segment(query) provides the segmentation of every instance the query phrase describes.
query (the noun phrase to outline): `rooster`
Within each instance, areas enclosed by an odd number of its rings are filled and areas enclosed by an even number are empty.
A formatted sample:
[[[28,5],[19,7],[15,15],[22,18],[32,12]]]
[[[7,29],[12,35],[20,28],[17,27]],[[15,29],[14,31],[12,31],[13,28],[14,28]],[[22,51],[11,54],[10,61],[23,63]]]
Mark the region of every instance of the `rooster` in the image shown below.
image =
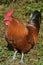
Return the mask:
[[[33,47],[36,43],[38,39],[38,34],[40,29],[41,17],[41,13],[39,11],[35,11],[31,14],[30,19],[30,20],[29,24],[26,25],[22,22],[16,18],[11,15],[14,14],[14,10],[12,10],[10,11],[5,14],[5,17],[4,22],[6,26],[7,24],[7,29],[5,33],[5,38],[9,45],[10,44],[12,46],[15,52],[13,57],[12,60],[14,60],[18,51],[20,51],[22,54],[20,62],[23,63],[24,53],[25,53],[29,52],[32,47],[33,49]]]

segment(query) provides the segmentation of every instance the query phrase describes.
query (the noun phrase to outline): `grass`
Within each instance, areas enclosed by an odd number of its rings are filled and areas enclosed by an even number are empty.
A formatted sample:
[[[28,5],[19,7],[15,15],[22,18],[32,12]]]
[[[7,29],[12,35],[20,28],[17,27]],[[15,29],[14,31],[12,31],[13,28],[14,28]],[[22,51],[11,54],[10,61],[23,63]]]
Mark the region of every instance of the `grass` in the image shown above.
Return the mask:
[[[25,53],[24,61],[26,64],[27,65],[43,65],[43,3],[41,1],[37,3],[35,2],[31,2],[27,0],[25,0],[22,2],[21,0],[13,4],[11,3],[8,7],[5,5],[6,6],[0,5],[0,65],[20,65],[18,63],[21,57],[21,53],[20,55],[18,52],[17,57],[15,61],[11,63],[10,61],[9,63],[9,59],[13,56],[14,51],[12,51],[8,50],[7,45],[7,43],[5,39],[5,34],[6,26],[5,26],[3,21],[5,13],[10,10],[13,9],[15,10],[15,13],[12,15],[15,16],[17,18],[18,18],[22,21],[27,23],[29,20],[30,14],[35,10],[39,10],[40,11],[42,15],[42,19],[40,28],[40,32],[39,32],[37,44],[35,45],[33,49],[30,50],[30,53],[29,51],[26,55]]]

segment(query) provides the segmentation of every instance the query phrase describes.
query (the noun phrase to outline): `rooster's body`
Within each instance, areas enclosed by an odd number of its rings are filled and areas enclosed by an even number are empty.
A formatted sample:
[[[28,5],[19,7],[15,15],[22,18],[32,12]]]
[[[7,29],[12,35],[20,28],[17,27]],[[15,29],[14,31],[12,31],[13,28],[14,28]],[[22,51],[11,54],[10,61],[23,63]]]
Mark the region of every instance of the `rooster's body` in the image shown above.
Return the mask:
[[[16,54],[17,51],[20,51],[22,54],[21,62],[23,60],[23,53],[26,53],[27,52],[35,45],[38,38],[38,34],[40,27],[40,22],[39,24],[41,17],[41,16],[40,12],[36,11],[34,12],[33,13],[30,20],[30,24],[26,25],[25,26],[22,22],[15,18],[11,16],[8,17],[8,13],[6,14],[5,19],[5,24],[7,24],[7,29],[6,36],[5,37],[8,43],[8,44],[12,45],[12,46],[16,52],[14,53]],[[14,59],[15,56],[12,58]],[[10,15],[12,15],[11,12]],[[9,23],[6,23],[7,22]]]

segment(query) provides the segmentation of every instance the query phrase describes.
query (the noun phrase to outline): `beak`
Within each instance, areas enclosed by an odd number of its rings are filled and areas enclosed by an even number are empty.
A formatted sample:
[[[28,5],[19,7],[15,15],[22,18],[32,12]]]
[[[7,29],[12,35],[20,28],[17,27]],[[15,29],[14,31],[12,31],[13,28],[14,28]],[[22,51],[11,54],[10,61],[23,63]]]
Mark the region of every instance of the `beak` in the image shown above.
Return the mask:
[[[7,19],[2,20],[5,22],[6,21],[10,21]]]
[[[2,20],[5,22],[6,20],[7,19]]]
[[[4,19],[3,22],[5,24],[6,19]]]
[[[4,24],[8,26],[10,22],[9,23],[9,19],[4,19]]]

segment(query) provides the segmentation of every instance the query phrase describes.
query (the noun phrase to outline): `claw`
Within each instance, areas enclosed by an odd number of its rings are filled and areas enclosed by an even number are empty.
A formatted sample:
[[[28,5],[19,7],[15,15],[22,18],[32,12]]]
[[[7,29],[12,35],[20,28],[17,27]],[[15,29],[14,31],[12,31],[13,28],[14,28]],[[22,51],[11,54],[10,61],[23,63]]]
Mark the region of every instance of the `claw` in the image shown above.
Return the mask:
[[[20,61],[19,64],[26,64],[22,61]]]

